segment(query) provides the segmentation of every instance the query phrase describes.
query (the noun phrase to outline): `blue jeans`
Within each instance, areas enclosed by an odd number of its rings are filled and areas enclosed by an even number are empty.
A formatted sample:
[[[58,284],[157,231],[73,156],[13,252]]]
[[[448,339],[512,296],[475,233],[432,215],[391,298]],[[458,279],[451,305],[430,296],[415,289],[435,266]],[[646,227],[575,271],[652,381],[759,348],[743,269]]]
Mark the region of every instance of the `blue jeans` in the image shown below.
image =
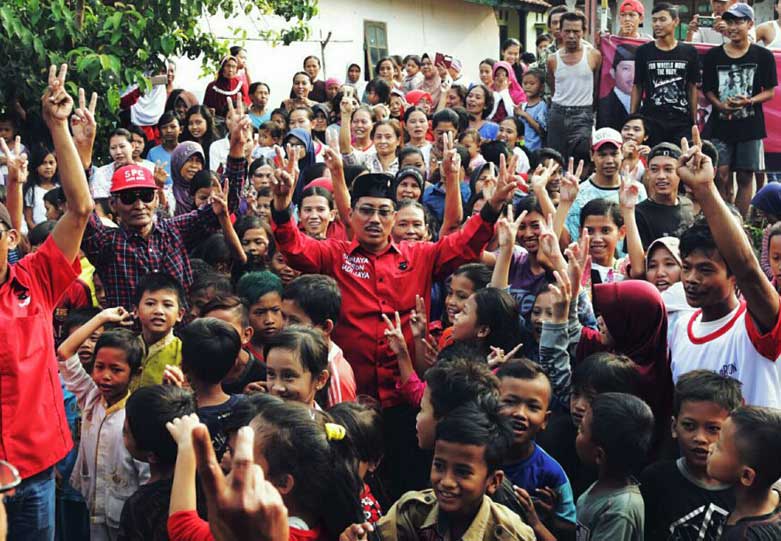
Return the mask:
[[[16,489],[13,496],[6,498],[5,503],[8,520],[8,541],[53,541],[55,528],[55,491],[54,468],[50,467],[42,472],[24,480]]]

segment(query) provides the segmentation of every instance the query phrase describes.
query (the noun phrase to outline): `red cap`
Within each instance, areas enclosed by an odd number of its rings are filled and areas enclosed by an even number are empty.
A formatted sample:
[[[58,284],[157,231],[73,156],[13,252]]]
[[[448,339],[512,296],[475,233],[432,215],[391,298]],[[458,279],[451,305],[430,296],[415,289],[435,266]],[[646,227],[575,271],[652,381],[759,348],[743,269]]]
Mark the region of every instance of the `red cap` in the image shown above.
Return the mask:
[[[642,18],[644,15],[644,7],[642,3],[638,0],[624,0],[621,4],[619,9],[619,13],[632,12],[637,12]]]
[[[156,189],[157,187],[152,172],[144,167],[137,165],[128,165],[120,167],[113,173],[110,193],[113,193],[130,189]]]
[[[331,179],[326,177],[320,177],[313,180],[304,187],[305,190],[309,188],[315,187],[319,187],[323,188],[332,193],[334,192],[333,183]]]

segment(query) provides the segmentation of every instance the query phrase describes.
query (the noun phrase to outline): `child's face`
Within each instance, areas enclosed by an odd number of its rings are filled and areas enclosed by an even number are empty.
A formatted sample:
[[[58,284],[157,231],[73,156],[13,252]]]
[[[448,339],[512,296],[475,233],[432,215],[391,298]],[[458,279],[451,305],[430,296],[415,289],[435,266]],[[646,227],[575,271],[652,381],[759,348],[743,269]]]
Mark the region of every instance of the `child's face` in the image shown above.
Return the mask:
[[[188,120],[188,127],[190,134],[194,137],[199,139],[205,135],[208,125],[206,120],[201,114],[195,113],[190,116]]]
[[[300,128],[305,130],[311,133],[312,127],[312,123],[310,120],[307,112],[303,110],[298,109],[291,112],[289,119],[289,126],[291,130],[295,128]]]
[[[412,153],[404,157],[400,164],[399,168],[410,167],[414,167],[423,174],[425,173],[425,163],[423,157],[417,153]]]
[[[489,332],[484,325],[478,324],[477,305],[474,299],[474,294],[465,302],[461,311],[455,315],[453,326],[452,338],[456,341],[466,341],[485,338]]]
[[[618,173],[623,156],[620,150],[613,144],[605,143],[596,151],[592,152],[591,156],[595,167],[596,173],[604,177],[612,177]]]
[[[678,440],[680,451],[689,466],[699,471],[705,471],[710,447],[718,440],[723,424],[729,416],[729,412],[714,402],[706,401],[684,401],[681,405],[678,415],[672,419],[672,437]]]
[[[536,436],[539,431],[546,428],[550,412],[548,408],[551,396],[551,386],[545,377],[541,375],[532,380],[509,377],[505,377],[500,380],[501,413],[512,421],[514,437],[514,445],[519,446],[528,445]]]
[[[471,135],[467,135],[462,138],[461,143],[469,152],[470,158],[475,158],[479,152],[479,148],[476,142],[474,137]]]
[[[420,403],[420,409],[416,417],[416,429],[418,445],[419,448],[425,450],[433,448],[435,441],[435,432],[437,420],[434,415],[433,407],[431,403],[431,398],[430,389],[426,387]]]
[[[592,440],[591,430],[592,418],[592,410],[589,408],[580,424],[576,440],[576,450],[579,460],[584,464],[597,464],[597,457],[599,453],[599,449]]]
[[[267,339],[275,335],[282,329],[284,322],[281,306],[282,302],[279,293],[274,290],[260,297],[255,303],[250,306],[250,323],[254,331],[254,335],[261,344]]]
[[[212,191],[211,187],[206,188],[199,188],[193,197],[193,200],[196,208],[199,208],[209,203]]]
[[[420,70],[420,66],[412,60],[408,60],[405,66],[407,76],[413,76],[417,74]]]
[[[61,212],[59,208],[51,204],[47,201],[44,201],[44,205],[46,210],[46,219],[49,220],[55,220],[53,221],[59,220],[63,213]]]
[[[707,253],[703,250],[697,249],[690,253],[683,259],[682,276],[687,303],[694,308],[713,306],[723,302],[734,294],[735,281],[733,276],[728,275],[726,264],[719,254],[715,250]]]
[[[471,520],[477,512],[486,493],[493,493],[498,485],[498,475],[489,474],[485,458],[485,446],[456,443],[438,440],[434,448],[434,456],[431,468],[430,479],[440,510],[446,514]]]
[[[553,314],[553,309],[554,297],[551,291],[546,291],[537,295],[531,312],[530,319],[532,327],[532,333],[536,341],[539,342],[542,330],[543,322],[552,320]]]
[[[262,258],[266,255],[268,248],[268,240],[269,242],[267,232],[263,229],[254,228],[246,230],[241,240],[244,251],[247,255],[251,255],[258,258]]]
[[[258,145],[262,147],[270,147],[274,145],[274,140],[271,134],[271,131],[267,129],[261,129],[258,133]]]
[[[461,313],[466,303],[475,290],[473,281],[464,275],[453,275],[448,286],[447,293],[445,300],[445,305],[448,321],[453,323],[458,315]]]
[[[772,274],[776,281],[776,288],[781,282],[781,235],[774,235],[770,240],[768,245],[769,249],[769,257]]]
[[[178,119],[174,119],[160,127],[160,132],[162,143],[167,146],[172,146],[177,144],[181,131]]]
[[[658,245],[649,256],[646,272],[646,280],[652,284],[661,292],[666,290],[681,279],[681,267],[667,248],[662,245]],[[781,250],[781,242],[779,242],[779,249]],[[781,251],[779,251],[779,257],[781,260]],[[778,240],[781,241],[781,236]]]
[[[303,325],[309,327],[314,327],[314,323],[311,319],[295,300],[289,299],[284,299],[282,302],[282,308],[285,324],[286,325]]]
[[[722,425],[720,433],[716,443],[711,445],[709,454],[707,460],[707,474],[711,477],[725,484],[735,485],[741,480],[741,474],[743,469],[735,440],[736,432],[736,427],[730,418],[727,418]]]
[[[583,224],[591,237],[590,254],[595,263],[605,266],[610,266],[614,258],[616,247],[624,236],[624,226],[618,227],[610,216],[598,216],[593,215],[587,216]]]
[[[537,97],[541,92],[541,87],[542,85],[538,77],[534,75],[525,75],[522,80],[522,86],[524,91],[528,97]]]
[[[95,344],[105,330],[102,326],[97,329],[81,344],[77,350],[77,354],[83,366],[91,365]],[[69,336],[82,326],[81,325],[70,328]]]
[[[188,314],[188,321],[191,321],[201,316],[201,312],[202,308],[216,296],[215,290],[213,286],[210,286],[202,289],[191,291],[189,296],[190,310]]]
[[[56,158],[54,154],[47,154],[44,158],[41,164],[38,166],[37,171],[38,176],[43,180],[51,180],[56,173],[57,165]]]
[[[266,359],[267,385],[270,393],[287,401],[293,401],[300,402],[310,407],[314,406],[316,392],[323,388],[328,379],[328,371],[326,370],[319,374],[313,374],[305,369],[297,352],[287,349],[275,347],[269,351]]]
[[[272,199],[270,196],[258,196],[256,199],[256,204],[255,208],[256,214],[259,218],[269,221],[271,209]]]
[[[479,77],[481,82],[486,85],[490,87],[493,82],[492,67],[490,64],[482,63],[479,66]]]
[[[180,305],[177,293],[174,291],[162,289],[163,290],[143,292],[137,310],[139,320],[143,329],[157,336],[163,336],[167,335],[177,322],[181,321],[184,311]]]
[[[326,115],[319,111],[315,113],[315,117],[311,128],[315,131],[321,132],[325,131],[328,125]]]
[[[275,123],[278,127],[284,131],[287,131],[287,121],[283,114],[277,113],[271,115],[271,121]]]
[[[537,254],[539,247],[540,224],[543,222],[544,218],[539,212],[530,212],[523,219],[518,229],[517,238],[518,243],[531,254]]]
[[[131,377],[131,373],[125,350],[113,347],[102,347],[97,351],[92,371],[92,377],[108,405],[112,405],[126,396]]]
[[[301,274],[300,272],[292,268],[288,265],[284,254],[279,251],[276,251],[273,256],[270,265],[270,270],[279,276],[284,286],[287,286],[290,282]]]
[[[0,121],[0,137],[4,139],[9,146],[12,145],[13,141],[15,137],[16,131],[13,124],[7,121]]]
[[[402,98],[395,94],[391,96],[389,105],[390,113],[391,117],[396,118],[400,117],[402,109]]]
[[[132,156],[133,160],[138,160],[145,147],[145,142],[144,138],[137,134],[133,133],[131,134],[132,144]]]
[[[574,425],[579,427],[582,423],[586,413],[590,410],[590,405],[597,393],[594,389],[589,388],[581,389],[573,387],[570,398],[570,415]]]
[[[329,208],[328,200],[324,196],[316,195],[312,195],[302,199],[300,215],[300,222],[303,226],[306,233],[315,238],[324,238],[328,226],[334,218],[336,212]]]

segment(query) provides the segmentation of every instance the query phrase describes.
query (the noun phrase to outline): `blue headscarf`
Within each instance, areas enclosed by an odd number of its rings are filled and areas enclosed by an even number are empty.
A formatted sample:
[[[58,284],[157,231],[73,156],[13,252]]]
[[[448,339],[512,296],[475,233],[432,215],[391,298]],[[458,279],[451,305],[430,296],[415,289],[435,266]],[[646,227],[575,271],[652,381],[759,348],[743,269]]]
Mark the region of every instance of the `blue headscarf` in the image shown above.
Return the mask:
[[[173,183],[173,191],[176,202],[175,213],[177,215],[183,214],[194,210],[194,203],[189,191],[189,182],[181,176],[181,169],[184,165],[192,156],[199,155],[205,165],[205,156],[202,148],[200,144],[192,141],[186,141],[178,144],[171,155],[171,175]]]
[[[299,175],[293,196],[293,203],[299,206],[301,199],[301,194],[304,188],[304,173],[307,167],[315,164],[315,150],[311,134],[302,128],[294,128],[287,133],[283,140],[283,144],[286,145],[291,137],[294,137],[302,142],[306,150],[305,156],[298,161]]]
[[[781,219],[781,183],[773,182],[767,184],[755,194],[750,204],[761,210],[766,214],[772,214],[775,219]]]

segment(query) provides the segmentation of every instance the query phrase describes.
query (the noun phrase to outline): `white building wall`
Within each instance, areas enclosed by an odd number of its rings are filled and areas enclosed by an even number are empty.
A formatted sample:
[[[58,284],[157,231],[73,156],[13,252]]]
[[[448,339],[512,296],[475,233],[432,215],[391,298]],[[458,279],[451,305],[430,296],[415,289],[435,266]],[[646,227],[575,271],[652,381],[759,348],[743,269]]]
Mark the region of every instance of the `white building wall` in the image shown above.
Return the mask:
[[[364,19],[386,23],[389,53],[402,55],[442,52],[459,58],[463,63],[466,77],[470,80],[478,80],[478,64],[486,56],[495,55],[498,41],[498,28],[492,7],[455,0],[319,0],[319,13],[310,23],[311,34],[308,41],[273,47],[269,42],[257,40],[258,30],[270,28],[279,23],[275,18],[259,16],[228,20],[223,17],[211,17],[203,21],[220,39],[232,36],[231,28],[244,28],[249,35],[245,46],[248,51],[250,73],[253,81],[263,81],[271,85],[271,104],[276,106],[289,94],[293,73],[301,70],[303,58],[311,54],[321,56],[320,38],[324,41],[329,31],[333,33],[325,51],[325,73],[321,72],[320,78],[337,77],[344,81],[347,65],[353,62],[363,66],[363,47]],[[180,59],[177,63],[176,87],[192,90],[200,98],[213,75],[201,77],[200,60]]]

